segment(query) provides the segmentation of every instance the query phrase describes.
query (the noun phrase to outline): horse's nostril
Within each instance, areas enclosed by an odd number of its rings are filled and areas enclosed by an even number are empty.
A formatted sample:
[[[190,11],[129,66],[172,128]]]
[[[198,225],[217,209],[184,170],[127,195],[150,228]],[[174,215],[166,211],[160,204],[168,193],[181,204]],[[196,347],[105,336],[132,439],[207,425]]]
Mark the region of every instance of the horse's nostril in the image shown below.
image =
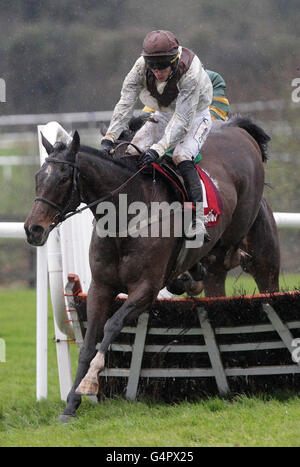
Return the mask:
[[[37,235],[42,234],[44,232],[44,228],[43,227],[39,225],[34,224],[29,228],[31,229],[29,229],[32,234]]]
[[[24,228],[25,230],[28,243],[35,246],[39,246],[43,245],[46,241],[46,233],[45,229],[41,225],[28,223],[25,223]]]

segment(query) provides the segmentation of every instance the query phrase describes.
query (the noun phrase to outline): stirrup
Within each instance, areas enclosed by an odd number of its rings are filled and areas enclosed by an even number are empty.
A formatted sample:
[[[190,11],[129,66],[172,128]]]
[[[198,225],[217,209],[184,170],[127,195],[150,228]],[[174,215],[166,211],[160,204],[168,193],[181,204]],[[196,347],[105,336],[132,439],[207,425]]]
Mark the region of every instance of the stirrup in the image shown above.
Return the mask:
[[[211,239],[210,235],[207,233],[206,228],[204,222],[204,215],[203,202],[201,202],[202,208],[201,210],[195,209],[195,204],[192,202],[185,202],[184,205],[188,210],[192,210],[192,220],[185,234],[185,238],[188,240],[195,240],[197,236],[203,236],[203,243],[208,243]]]

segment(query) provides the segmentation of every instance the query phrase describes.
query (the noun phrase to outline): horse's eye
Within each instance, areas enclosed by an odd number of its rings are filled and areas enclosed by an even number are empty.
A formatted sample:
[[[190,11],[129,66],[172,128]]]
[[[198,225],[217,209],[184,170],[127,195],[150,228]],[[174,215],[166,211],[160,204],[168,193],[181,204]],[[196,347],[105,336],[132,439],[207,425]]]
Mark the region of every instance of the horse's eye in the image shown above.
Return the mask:
[[[60,180],[60,184],[64,184],[70,179],[68,177],[64,177]]]

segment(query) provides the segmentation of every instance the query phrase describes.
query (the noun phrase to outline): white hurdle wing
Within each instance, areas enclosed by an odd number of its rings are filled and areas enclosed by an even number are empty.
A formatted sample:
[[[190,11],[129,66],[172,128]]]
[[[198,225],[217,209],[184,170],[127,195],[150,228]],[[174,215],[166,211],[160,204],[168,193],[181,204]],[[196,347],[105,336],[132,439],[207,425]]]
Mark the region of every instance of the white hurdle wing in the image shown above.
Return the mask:
[[[67,304],[64,295],[65,286],[67,282],[67,277],[69,273],[78,274],[81,281],[83,292],[87,292],[91,280],[91,276],[88,257],[88,252],[92,229],[93,216],[89,210],[85,210],[82,214],[72,217],[56,228],[50,234],[47,243],[48,266],[50,291],[54,318],[56,345],[59,375],[61,399],[66,400],[68,393],[71,388],[72,384],[71,362],[69,348],[69,340],[74,340],[74,334],[73,327],[69,319]],[[50,122],[50,123],[38,126],[38,132],[40,156],[40,161],[42,165],[47,155],[41,141],[41,132],[52,145],[57,141],[61,141],[67,144],[73,139],[57,122]]]

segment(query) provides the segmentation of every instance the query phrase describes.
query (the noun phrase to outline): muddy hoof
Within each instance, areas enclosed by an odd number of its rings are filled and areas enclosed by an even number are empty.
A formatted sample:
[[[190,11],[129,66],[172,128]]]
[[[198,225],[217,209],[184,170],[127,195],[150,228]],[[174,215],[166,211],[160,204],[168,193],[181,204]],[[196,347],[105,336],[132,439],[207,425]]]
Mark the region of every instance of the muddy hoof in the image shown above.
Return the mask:
[[[59,420],[62,424],[66,424],[69,423],[77,417],[74,415],[70,415],[62,414],[59,416]]]
[[[77,388],[75,392],[76,394],[81,395],[97,395],[99,390],[99,384],[95,382],[90,381],[86,381],[83,379]]]

